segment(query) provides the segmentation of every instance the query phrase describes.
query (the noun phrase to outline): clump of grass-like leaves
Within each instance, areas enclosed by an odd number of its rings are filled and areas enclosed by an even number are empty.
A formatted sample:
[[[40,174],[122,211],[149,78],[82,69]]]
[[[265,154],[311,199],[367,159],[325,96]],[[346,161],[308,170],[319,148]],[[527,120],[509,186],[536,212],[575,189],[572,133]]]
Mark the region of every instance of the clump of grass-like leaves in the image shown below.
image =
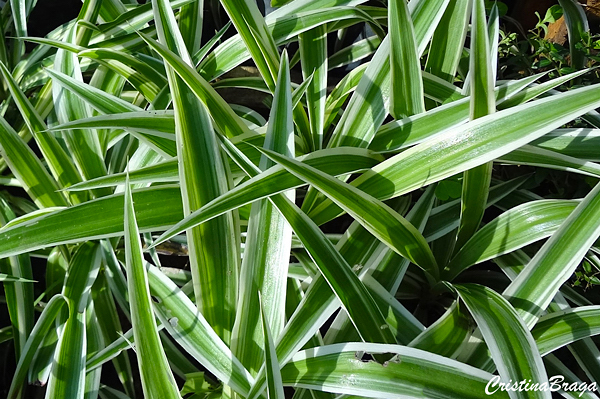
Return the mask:
[[[593,289],[582,289],[598,280],[600,221],[600,115],[600,85],[588,85],[557,92],[587,71],[579,47],[570,47],[573,73],[549,79],[541,74],[503,82],[496,79],[500,20],[496,6],[486,10],[485,0],[390,0],[386,4],[361,0],[273,0],[274,10],[263,17],[255,0],[149,0],[84,0],[78,17],[42,37],[29,37],[27,22],[35,1],[10,0],[0,13],[0,280],[4,288],[5,325],[0,325],[5,386],[0,391],[10,398],[274,398],[483,398],[491,378],[547,384],[549,376],[562,375],[568,383],[600,381],[600,358],[593,336],[600,333],[600,305]],[[589,29],[581,6],[574,0],[560,0],[572,39],[577,42]],[[495,391],[496,398],[551,398],[550,391]],[[550,187],[560,179],[576,189],[557,192]],[[565,397],[596,397],[593,392],[565,392]],[[187,261],[175,266],[175,251]],[[584,128],[564,128],[574,120]],[[243,102],[244,95],[264,102]]]

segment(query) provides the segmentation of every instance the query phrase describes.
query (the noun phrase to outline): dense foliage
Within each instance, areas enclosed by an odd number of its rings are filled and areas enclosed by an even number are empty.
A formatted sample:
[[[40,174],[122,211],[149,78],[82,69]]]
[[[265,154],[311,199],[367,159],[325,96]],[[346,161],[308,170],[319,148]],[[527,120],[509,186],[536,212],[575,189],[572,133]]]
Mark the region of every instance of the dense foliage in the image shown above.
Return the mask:
[[[4,290],[0,316],[1,394],[13,398],[351,398],[484,398],[491,387],[495,398],[551,398],[551,390],[500,390],[496,382],[525,381],[539,387],[563,377],[562,396],[596,398],[593,388],[600,379],[600,354],[594,337],[600,330],[600,299],[596,293],[600,270],[600,155],[600,88],[595,70],[597,42],[581,5],[574,0],[560,0],[525,38],[505,27],[502,9],[485,0],[401,0],[273,0],[271,4],[249,0],[83,0],[78,16],[42,37],[32,37],[30,17],[47,0],[9,0],[0,11],[0,277]],[[570,42],[562,47],[544,38],[548,25],[564,14]]]

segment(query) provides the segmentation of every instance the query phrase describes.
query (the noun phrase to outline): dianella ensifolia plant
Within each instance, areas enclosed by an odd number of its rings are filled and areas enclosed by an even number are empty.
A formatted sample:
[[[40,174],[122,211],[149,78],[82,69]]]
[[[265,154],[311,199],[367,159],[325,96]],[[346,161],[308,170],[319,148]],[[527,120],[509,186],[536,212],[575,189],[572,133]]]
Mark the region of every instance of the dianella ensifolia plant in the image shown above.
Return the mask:
[[[594,291],[574,287],[573,276],[593,276],[600,268],[600,185],[595,184],[600,176],[600,85],[578,85],[566,92],[556,91],[588,72],[579,47],[570,46],[573,73],[549,80],[543,73],[502,82],[496,79],[500,19],[497,7],[481,0],[393,0],[367,3],[363,0],[274,0],[266,17],[255,0],[151,0],[84,0],[78,17],[42,37],[29,37],[27,23],[36,1],[9,0],[0,12],[0,267],[6,322],[0,328],[6,387],[0,388],[8,398],[347,398],[482,398],[494,374],[502,380],[547,384],[550,376],[562,375],[567,383],[600,382],[599,348],[592,337],[600,332],[600,305]],[[575,0],[560,0],[572,40],[577,43],[589,28],[581,7]],[[551,391],[494,391],[497,398],[551,398]],[[186,250],[189,267],[175,268],[162,253],[173,246]],[[264,101],[241,105],[225,98],[226,89],[263,96]],[[559,180],[578,187],[561,196],[547,188]],[[563,389],[562,396],[596,398],[594,392]]]

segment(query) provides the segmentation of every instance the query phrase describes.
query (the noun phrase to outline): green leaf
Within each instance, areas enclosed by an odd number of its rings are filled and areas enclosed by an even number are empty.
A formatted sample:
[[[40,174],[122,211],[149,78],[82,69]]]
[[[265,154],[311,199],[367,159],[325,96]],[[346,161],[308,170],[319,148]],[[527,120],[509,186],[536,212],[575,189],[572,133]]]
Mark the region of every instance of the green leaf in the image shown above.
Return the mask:
[[[290,317],[280,337],[277,347],[278,358],[281,365],[285,365],[299,349],[312,339],[322,325],[330,318],[340,305],[323,276],[316,276],[306,291],[295,311]],[[371,253],[376,239],[365,229],[356,222],[353,222],[336,246],[340,253],[349,264],[360,264]],[[265,380],[264,367],[257,377],[257,381],[248,397],[256,397],[264,388]]]
[[[268,87],[274,92],[276,78],[279,68],[279,57],[275,42],[255,2],[246,0],[222,0],[221,3],[235,26],[245,44]]]
[[[13,331],[12,326],[6,326],[8,327],[1,328],[0,331],[0,342],[3,343],[9,341],[13,338]]]
[[[10,256],[25,252],[33,251],[51,245],[56,245],[117,236],[123,236],[123,194],[117,194],[61,210],[32,219],[8,229],[2,231],[0,243],[0,257]],[[140,190],[133,194],[138,208],[136,215],[142,232],[163,230],[180,221],[183,216],[180,191],[178,187],[161,186],[161,187]],[[89,214],[102,215],[102,218],[90,218]]]
[[[3,158],[7,163],[13,173],[25,189],[32,200],[40,207],[66,206],[67,204],[65,197],[57,191],[59,187],[56,181],[46,170],[40,161],[34,153],[5,120],[4,118],[0,117],[0,149]]]
[[[583,69],[585,62],[585,56],[581,49],[577,48],[577,44],[581,42],[584,35],[589,32],[589,25],[587,17],[583,8],[579,3],[573,0],[559,0],[559,3],[563,10],[568,33],[571,59],[571,65],[576,69]]]
[[[170,141],[175,141],[175,125],[173,112],[169,110],[163,111],[151,111],[129,112],[123,112],[115,114],[101,115],[76,120],[55,126],[50,130],[71,130],[85,128],[125,129],[147,134],[153,136],[162,137]],[[78,184],[86,184],[84,182]]]
[[[328,69],[327,48],[327,31],[326,26],[322,25],[299,35],[298,39],[299,41],[302,70],[303,77],[305,80],[312,76],[311,81],[307,87],[306,98],[307,103],[312,105],[307,107],[310,125],[312,141],[309,143],[312,150],[317,150],[322,148],[325,116],[325,105],[327,90],[327,73]]]
[[[378,328],[373,326],[384,326],[381,314],[364,288],[351,272],[349,266],[317,227],[285,197],[279,195],[271,199],[288,221],[324,275],[326,280],[338,297],[358,330],[366,339],[375,340],[388,340],[392,339],[387,328]],[[231,146],[229,145],[228,153],[238,161],[241,167],[251,175],[256,175],[259,171]],[[362,310],[362,315],[369,315],[372,320],[356,319],[361,307],[369,309],[369,314]],[[254,397],[263,387],[258,382],[249,396]],[[331,301],[324,305],[332,311],[338,306],[331,307]],[[292,353],[286,352],[282,357],[286,358]],[[346,287],[342,292],[341,288],[342,284]],[[297,340],[291,345],[298,345]],[[350,300],[355,296],[357,300]],[[326,312],[329,316],[332,312]]]
[[[201,46],[204,6],[204,1],[200,0],[183,6],[180,11],[179,28],[189,53],[193,54],[200,50]]]
[[[451,281],[459,274],[470,266],[499,256],[508,253],[542,239],[549,237],[555,232],[578,205],[578,201],[552,200],[541,200],[528,202],[505,212],[479,230],[461,249],[444,269],[444,277],[447,281]]]
[[[0,70],[22,115],[24,120],[36,141],[44,157],[50,168],[52,174],[61,187],[69,186],[80,181],[81,179],[71,160],[53,136],[46,135],[38,132],[48,129],[42,118],[21,90],[4,65],[0,64]],[[59,201],[47,206],[63,206],[67,204],[65,200],[59,199],[60,194],[53,194],[53,201]],[[85,199],[85,196],[74,196],[70,198],[76,203]],[[10,155],[5,156],[5,158],[17,156],[12,150]],[[48,172],[40,172],[42,175]],[[19,164],[18,167],[24,167]],[[48,185],[46,189],[51,188]]]
[[[259,199],[293,188],[303,185],[304,181],[293,176],[280,166],[273,167],[248,181],[241,184],[192,214],[159,237],[153,245],[160,243],[180,233],[186,229],[223,213]],[[348,148],[319,150],[300,159],[304,162],[319,169],[324,168],[325,173],[331,173],[335,175],[348,173],[365,168],[371,167],[379,162],[370,156],[369,152],[365,153],[365,150]],[[338,162],[331,162],[327,159],[327,155],[339,154]]]
[[[329,128],[334,121],[349,95],[355,90],[359,83],[361,78],[369,64],[368,62],[353,69],[347,74],[344,77],[335,87],[327,98],[326,103],[325,118],[324,129]]]
[[[454,200],[434,208],[432,211],[432,217],[428,222],[424,230],[424,235],[429,242],[434,241],[446,235],[458,227],[460,211],[460,200]],[[495,204],[508,198],[513,198],[519,195],[518,189],[529,180],[530,176],[526,175],[501,183],[497,184],[491,187],[488,197],[487,207]],[[528,198],[529,201],[533,199]]]
[[[385,38],[380,45],[362,76],[354,94],[351,98],[327,145],[328,148],[345,146],[360,147],[366,148],[388,113],[390,89],[390,65],[389,54],[391,45],[389,37]]]
[[[166,182],[179,182],[178,169],[178,164],[177,159],[165,161],[152,165],[131,171],[129,174],[131,184],[140,184]],[[110,187],[125,184],[127,173],[117,173],[94,179],[69,187],[69,191],[83,190],[98,187]]]
[[[163,86],[167,83],[165,76],[146,63],[131,55],[117,50],[99,48],[80,51],[77,56],[90,58],[105,66],[129,81],[132,85],[150,101],[153,101],[160,91]]]
[[[88,242],[79,247],[70,262],[63,291],[69,307],[68,318],[59,336],[55,358],[52,367],[52,372],[48,382],[47,393],[48,397],[64,397],[83,398],[85,391],[85,377],[86,371],[85,367],[86,343],[86,309],[92,285],[98,273],[101,258],[100,247],[96,244]]]
[[[408,346],[423,350],[453,359],[463,349],[466,342],[471,333],[473,323],[464,310],[459,306],[459,302],[455,301],[444,314],[411,341]]]
[[[23,40],[34,43],[51,46],[73,52],[77,53],[77,52],[86,50],[86,47],[81,46],[73,43],[66,42],[62,40],[58,40],[49,38],[33,37],[25,37],[21,39]]]
[[[461,203],[461,212],[460,223],[455,246],[455,250],[461,248],[476,232],[479,228],[486,206],[493,169],[493,162],[488,162],[480,166],[463,172]]]
[[[492,81],[495,84],[497,77],[499,49],[500,33],[500,28],[499,24],[500,18],[500,14],[499,7],[496,1],[489,12],[488,24],[487,29],[488,37],[490,48],[490,63],[492,75]]]
[[[541,317],[531,332],[535,340],[541,355],[543,356],[580,339],[589,337],[599,334],[600,330],[598,324],[598,314],[599,310],[598,306],[585,306],[557,312],[553,312]]]
[[[251,376],[216,333],[189,298],[167,277],[158,268],[146,263],[152,295],[158,299],[153,303],[156,313],[171,336],[192,356],[212,373],[221,381],[245,397],[254,381]]]
[[[281,45],[292,39],[296,38],[301,33],[330,22],[358,19],[363,21],[371,19],[366,13],[356,7],[342,6],[353,1],[327,0],[325,1],[296,1],[266,16],[265,21],[272,35],[276,45]],[[250,58],[250,54],[239,34],[227,40],[206,57],[199,67],[203,72],[202,76],[209,81],[218,77],[234,68]],[[353,3],[361,3],[363,0],[358,0]]]
[[[96,132],[87,129],[83,129],[75,133],[69,131],[62,134],[68,149],[82,177],[87,180],[93,178],[106,175],[106,170],[99,138]],[[86,103],[78,101],[73,93],[58,84],[54,84],[52,88],[54,103],[54,108],[58,122],[63,123],[91,116],[91,111]],[[83,78],[78,59],[74,53],[59,49],[55,57],[54,69],[82,83]],[[100,189],[93,192],[96,197],[110,194],[110,190]],[[69,41],[75,41],[75,28],[65,38]]]
[[[0,62],[4,64],[5,65],[9,65],[11,64],[11,60],[9,58],[8,46],[8,42],[5,37],[4,31],[0,31]]]
[[[117,338],[109,344],[103,349],[87,357],[86,362],[86,370],[89,372],[93,371],[100,367],[105,363],[113,359],[118,355],[123,353],[122,351],[132,348],[135,341],[132,328],[124,333],[120,333],[118,338]],[[158,328],[160,332],[165,327],[159,324]]]
[[[391,0],[389,4],[388,19],[390,42],[390,69],[391,75],[390,112],[395,119],[425,112],[424,96],[419,57],[413,24],[406,0]]]
[[[387,345],[364,343],[345,343],[309,349],[298,353],[289,364],[282,369],[282,377],[284,385],[322,390],[335,393],[377,398],[458,398],[462,399],[473,398],[481,398],[485,391],[485,387],[492,375],[459,362],[421,350],[395,345]],[[361,353],[395,355],[391,359],[383,364],[373,361],[360,360]],[[494,397],[509,398],[508,393],[498,391]]]
[[[571,370],[552,354],[548,354],[544,359],[549,375],[563,375],[565,378],[565,383],[569,384],[576,383],[578,387],[582,382]],[[567,392],[563,391],[559,391],[561,394],[573,399],[585,398],[588,399],[595,399],[596,395],[592,392],[575,389]]]
[[[125,189],[124,220],[126,264],[128,278],[127,282],[131,309],[131,320],[136,343],[136,353],[140,369],[142,385],[145,397],[160,399],[176,398],[181,399],[176,383],[171,371],[163,348],[160,341],[153,311],[148,282],[148,278],[144,263],[139,235],[130,187],[127,181]]]
[[[103,3],[101,0],[85,0],[83,3],[76,21],[76,36],[74,42],[83,46],[87,46],[92,35],[97,29],[95,25],[98,21],[98,19]]]
[[[147,3],[135,7],[126,12],[119,11],[115,17],[110,19],[110,22],[100,25],[99,29],[102,33],[99,38],[119,36],[123,36],[142,28],[154,18],[152,3]],[[193,2],[195,0],[175,0],[169,3],[173,9],[178,9]],[[103,0],[104,4],[108,0]]]
[[[499,294],[484,286],[473,284],[454,285],[460,297],[466,305],[476,322],[491,353],[503,382],[514,381],[532,381],[532,383],[548,384],[548,378],[539,352],[528,328],[510,303]],[[551,398],[552,394],[548,391],[512,391],[511,398]]]
[[[229,189],[229,177],[207,109],[172,68],[168,66],[167,73],[173,102],[175,117],[175,133],[178,151],[180,185],[185,217],[200,208]],[[234,323],[240,258],[237,232],[240,228],[236,224],[233,214],[229,213],[187,231],[192,277],[197,304],[209,322],[225,342],[229,343]],[[191,68],[191,59],[175,22],[175,18],[167,2],[162,0],[153,1],[159,39],[172,51],[178,52],[184,62]],[[198,134],[199,127],[203,134]]]
[[[546,308],[563,284],[572,274],[591,246],[600,235],[600,226],[595,222],[600,214],[600,185],[596,185],[561,225],[560,227],[536,254],[503,294],[512,302],[527,325],[533,326],[541,314]],[[544,284],[539,283],[543,278]]]
[[[17,282],[26,283],[35,282],[35,280],[26,279],[24,278],[6,274],[2,273],[0,273],[0,282],[5,282],[3,283],[10,282]]]
[[[432,1],[418,0],[409,2],[409,10],[413,21],[415,32],[415,37],[417,44],[419,57],[423,54],[433,35],[435,30],[443,15],[449,3],[449,0],[438,0]]]
[[[86,350],[89,352],[95,352],[104,347],[104,340],[101,329],[99,320],[96,316],[96,310],[94,306],[94,302],[90,301],[85,313],[86,315]],[[85,392],[84,399],[93,398],[97,397],[100,385],[100,382],[102,374],[102,369],[100,368],[86,374],[84,392]]]
[[[46,305],[29,336],[18,362],[14,375],[11,382],[10,389],[7,396],[8,399],[14,399],[19,398],[25,386],[28,370],[33,360],[49,330],[54,327],[56,317],[67,303],[67,299],[62,295],[59,294],[52,297]]]
[[[196,96],[203,102],[208,109],[215,125],[219,129],[221,133],[229,137],[236,136],[248,132],[248,129],[227,103],[216,92],[196,71],[191,65],[172,52],[170,49],[158,43],[146,35],[140,32],[141,36],[147,44],[159,54],[165,61],[179,76]]]
[[[484,0],[474,0],[471,19],[471,50],[469,60],[470,89],[471,97],[470,118],[473,119],[488,115],[495,111],[495,105],[493,93],[494,83],[494,75],[493,70],[496,66],[492,64],[490,46],[490,41],[486,19]]]
[[[103,384],[102,384],[99,389],[99,394],[100,398],[105,399],[131,399],[131,397],[118,390],[111,388]]]
[[[381,284],[385,287],[387,291],[393,294],[397,292],[409,264],[409,262],[406,258],[402,258],[383,242],[379,242],[378,246],[383,249],[383,258],[377,259],[377,263],[373,271],[373,277]],[[426,189],[419,199],[410,210],[406,216],[406,220],[416,227],[421,234],[430,218],[435,197],[434,195],[436,187],[433,185]],[[377,256],[381,256],[380,252]]]
[[[535,166],[583,174],[584,175],[596,177],[600,175],[600,165],[596,163],[584,161],[553,151],[542,148],[538,148],[530,145],[526,145],[508,154],[506,154],[498,158],[498,162],[506,162],[510,164],[530,165]]]
[[[100,64],[90,79],[90,85],[99,89],[105,92],[116,96],[123,95],[123,90],[126,84],[126,80],[117,73],[106,66]],[[97,133],[101,148],[101,151],[106,157],[108,149],[111,148],[115,144],[114,139],[122,133],[118,131],[102,130],[97,130]],[[107,172],[111,165],[116,166],[114,158],[119,151],[117,150],[111,152],[110,157],[113,158],[111,163],[110,160],[106,166]],[[122,140],[118,148],[123,148],[127,145],[133,142],[133,138],[129,137]],[[99,111],[91,110],[92,115],[98,115]]]
[[[4,282],[3,286],[6,305],[13,332],[13,336],[15,356],[18,360],[24,348],[28,337],[34,325],[34,286],[31,284],[23,284],[27,282],[33,282],[33,273],[29,254],[23,254],[0,260],[0,281]],[[9,222],[15,219],[15,214],[4,198],[0,198],[0,222],[4,227]]]
[[[330,70],[348,65],[361,60],[373,54],[382,41],[378,36],[374,35],[358,41],[340,50],[328,58],[328,69]]]
[[[24,0],[10,0],[10,7],[16,35],[18,38],[27,36],[27,18],[33,3],[27,4],[28,2]],[[24,42],[17,40],[13,40],[12,54],[13,62],[16,65],[25,51]]]
[[[327,282],[340,301],[344,309],[360,334],[362,339],[372,342],[395,342],[395,339],[391,333],[380,310],[367,290],[354,273],[350,266],[333,245],[316,225],[284,195],[279,194],[269,198],[286,219],[312,258]],[[228,143],[228,152],[250,176],[256,176],[261,171],[246,158],[232,145]],[[269,151],[268,157],[272,158],[276,153]],[[269,150],[261,149],[261,152],[265,153]]]
[[[495,64],[492,63],[485,11],[484,0],[474,0],[471,21],[471,45],[469,74],[470,78],[470,121],[495,112],[494,77]],[[477,230],[482,220],[492,175],[493,163],[489,162],[464,172],[461,201],[461,212],[460,223],[456,239],[455,250],[459,250]]]
[[[361,276],[361,280],[366,286],[384,315],[387,323],[398,342],[405,343],[409,342],[423,331],[424,327],[388,290],[367,272]],[[381,274],[377,277],[384,283],[386,282]],[[331,341],[325,340],[326,344]]]
[[[142,111],[142,109],[121,99],[89,85],[83,84],[80,82],[56,71],[47,70],[47,73],[52,77],[54,84],[59,84],[76,94],[80,98],[92,106],[97,111],[104,114],[113,114]],[[135,135],[161,154],[168,156],[172,156],[176,154],[175,143],[171,140],[141,133],[141,135]]]
[[[568,156],[596,162],[600,161],[597,150],[600,143],[600,129],[592,129],[581,128],[577,129],[557,129],[530,143],[531,145],[560,153]]]
[[[501,111],[475,120],[444,133],[411,148],[381,163],[356,179],[351,184],[364,192],[382,200],[398,196],[490,161],[512,151],[600,105],[600,94],[595,86],[589,86]],[[339,213],[327,204],[319,209],[314,209],[308,215],[319,223],[329,220]]]
[[[559,93],[553,89],[590,71],[586,69],[584,70],[578,71],[562,76],[553,79],[539,84],[528,87],[521,91],[502,100],[497,100],[497,105],[498,109],[506,109],[517,105],[522,104],[547,92],[555,94]],[[546,74],[533,75],[536,76],[542,76]]]
[[[378,130],[369,148],[379,151],[393,151],[403,149],[419,143],[462,124],[469,120],[470,97],[466,97],[435,108],[425,113],[387,123]],[[512,81],[496,89],[496,94],[498,101],[509,99],[523,90],[527,86],[542,76],[535,75],[516,81]]]
[[[315,169],[288,158],[283,157],[270,151],[260,149],[261,151],[298,177],[313,185],[334,201],[373,234],[392,248],[398,253],[420,266],[436,279],[438,275],[437,264],[425,240],[415,227],[386,205],[346,184]]]
[[[447,81],[452,82],[456,74],[463,48],[468,28],[468,20],[470,12],[469,2],[455,0],[451,0],[448,5],[445,12],[436,29],[433,36],[425,68],[426,71],[435,75]]]
[[[455,199],[460,198],[462,189],[462,185],[460,181],[450,180],[452,179],[447,179],[438,183],[435,193],[437,198],[442,201],[446,201],[450,199]]]
[[[220,42],[223,36],[230,27],[232,22],[230,21],[224,26],[213,36],[205,43],[203,47],[193,54],[192,58],[195,65],[203,61],[206,56],[213,48],[218,42]]]
[[[114,298],[111,292],[107,276],[111,274],[107,266],[104,270],[100,272],[92,289],[92,293],[97,323],[101,331],[104,342],[112,342],[118,339],[122,334],[123,329],[120,321]],[[126,393],[133,397],[134,389],[134,379],[128,355],[123,353],[113,359],[113,364]],[[108,246],[104,241],[101,245],[103,256]],[[86,362],[86,368],[89,368],[89,355]]]
[[[235,354],[251,373],[256,373],[262,365],[263,337],[260,319],[262,310],[273,336],[277,337],[282,329],[285,318],[285,291],[291,244],[292,230],[282,214],[267,200],[262,200],[253,204],[250,213],[240,275],[240,289],[232,349]],[[294,153],[294,135],[291,90],[287,54],[284,50],[282,58],[264,145],[265,147],[290,156]],[[264,170],[275,164],[264,155],[260,162],[260,168]],[[295,193],[292,189],[284,194],[290,200],[295,200]],[[258,303],[257,291],[262,294],[262,302]]]
[[[282,7],[268,14],[266,18],[267,21],[276,20],[284,16],[292,16],[302,12],[316,10],[337,6],[345,6],[351,8],[365,3],[365,0],[300,0],[291,2]]]
[[[285,397],[281,375],[280,366],[277,357],[275,345],[272,337],[267,318],[262,305],[262,299],[259,294],[259,301],[262,318],[262,326],[264,338],[264,350],[266,366],[267,390],[269,399],[285,399]]]
[[[93,239],[119,236],[123,234],[122,220],[123,204],[122,196],[118,194],[44,215],[0,232],[0,257],[10,256],[52,245],[78,242]],[[181,221],[183,214],[179,187],[167,186],[138,190],[133,194],[137,207],[136,215],[141,231],[158,231],[168,229],[179,221],[183,230],[170,229],[175,235],[186,229],[186,224],[193,226],[195,221],[209,219],[258,199],[304,184],[302,180],[292,177],[281,167],[275,166],[255,179],[241,185],[191,215],[188,220]],[[329,173],[342,174],[371,167],[379,162],[379,158],[367,150],[343,148],[328,150],[306,156],[305,161]],[[328,154],[339,154],[337,162],[332,163],[328,158]],[[101,219],[89,218],[89,214],[104,215]]]

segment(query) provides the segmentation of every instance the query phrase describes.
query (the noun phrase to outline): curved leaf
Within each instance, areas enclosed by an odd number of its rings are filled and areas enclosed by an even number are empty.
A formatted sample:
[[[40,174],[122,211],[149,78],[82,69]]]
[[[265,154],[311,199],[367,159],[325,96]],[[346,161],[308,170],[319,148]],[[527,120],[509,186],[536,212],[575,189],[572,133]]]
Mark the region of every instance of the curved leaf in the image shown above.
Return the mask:
[[[497,161],[512,164],[528,165],[548,168],[583,174],[590,176],[600,177],[600,165],[592,162],[579,160],[579,159],[550,150],[539,148],[530,145],[526,145],[500,157]]]
[[[553,312],[541,317],[531,332],[535,340],[541,355],[543,356],[579,339],[585,338],[600,334],[600,307],[596,306],[585,306],[558,312]]]
[[[8,399],[15,399],[19,398],[26,382],[27,374],[34,357],[47,334],[49,330],[55,326],[55,319],[67,303],[67,299],[62,295],[59,294],[52,297],[48,302],[30,334],[20,357],[13,377],[11,382],[10,389],[7,396]]]
[[[164,58],[165,62],[173,69],[199,100],[203,102],[208,109],[214,123],[219,130],[228,137],[236,136],[248,132],[248,129],[227,103],[216,92],[196,71],[192,66],[187,63],[169,49],[146,35],[140,32],[141,37],[145,40],[148,45]]]
[[[316,187],[334,201],[373,234],[401,255],[406,257],[435,277],[438,276],[437,264],[429,247],[420,232],[411,224],[386,205],[348,185],[311,167],[264,149],[259,149],[265,154],[295,175]]]
[[[356,179],[350,184],[381,200],[399,196],[495,159],[520,147],[600,105],[600,93],[597,86],[589,86],[539,100],[501,111],[472,121],[413,147],[383,162]],[[340,213],[326,202],[317,208],[312,209],[309,215],[320,224],[328,220]]]
[[[579,203],[578,201],[554,200],[542,200],[528,202],[505,212],[479,230],[461,249],[444,269],[444,276],[450,282],[460,273],[473,265],[505,254],[552,235],[573,211]]]
[[[569,156],[596,162],[600,161],[599,151],[600,137],[600,129],[593,129],[580,128],[576,129],[557,129],[530,143],[531,145],[560,153]]]
[[[424,398],[431,399],[443,397],[461,399],[485,397],[485,387],[492,375],[458,362],[420,350],[396,345],[388,345],[361,343],[347,343],[309,349],[298,353],[289,364],[282,369],[282,377],[284,385],[314,389],[318,389],[341,394],[357,395],[375,398]],[[373,361],[361,361],[358,357],[364,352],[371,354],[384,354],[395,356],[383,364]],[[497,392],[493,397],[508,398],[507,392]]]
[[[471,15],[471,50],[469,60],[469,74],[470,78],[462,89],[470,88],[470,121],[494,113],[496,108],[494,90],[494,71],[497,67],[491,63],[490,40],[488,34],[484,0],[473,0],[473,7]],[[491,180],[493,163],[489,162],[463,172],[463,177],[461,199],[461,216],[454,250],[458,250],[477,230],[482,220]]]
[[[153,245],[160,243],[180,233],[190,227],[203,222],[222,213],[254,201],[304,184],[303,180],[296,178],[291,178],[291,174],[287,173],[283,167],[277,165],[231,190],[192,214],[159,237]],[[370,167],[368,164],[378,163],[361,149],[339,148],[337,149],[328,149],[312,153],[301,159],[307,163],[314,159],[314,166],[320,169],[317,160],[322,163],[323,167],[332,168],[324,171],[338,175]],[[340,155],[339,161],[334,163],[328,161],[326,155],[335,153]],[[349,161],[343,161],[344,157]],[[363,158],[364,154],[368,156]]]
[[[588,250],[600,235],[600,225],[596,222],[600,216],[600,185],[596,185],[594,188],[572,212],[552,236],[537,253],[503,293],[512,302],[527,325],[533,326],[541,314],[546,308],[563,284],[572,274]],[[538,282],[544,280],[544,285]]]
[[[219,337],[189,298],[167,277],[156,267],[146,263],[151,292],[158,299],[153,303],[156,313],[169,333],[182,345],[185,350],[225,384],[237,392],[245,396],[253,383],[252,377],[231,352],[227,346]]]
[[[0,235],[0,258],[36,250],[52,245],[71,243],[123,235],[123,194],[117,194],[56,211],[27,221],[2,231]],[[167,228],[181,220],[183,216],[180,191],[178,187],[161,186],[156,188],[144,189],[137,191],[133,194],[137,209],[136,215],[141,231],[156,231]],[[98,215],[98,218],[90,218],[89,214]]]
[[[548,378],[539,352],[529,330],[510,303],[499,294],[484,286],[473,284],[455,285],[454,287],[474,318],[492,355],[502,380],[507,383],[511,381],[532,381],[532,383],[548,384]],[[552,398],[550,391],[537,391],[511,391],[511,398]]]

